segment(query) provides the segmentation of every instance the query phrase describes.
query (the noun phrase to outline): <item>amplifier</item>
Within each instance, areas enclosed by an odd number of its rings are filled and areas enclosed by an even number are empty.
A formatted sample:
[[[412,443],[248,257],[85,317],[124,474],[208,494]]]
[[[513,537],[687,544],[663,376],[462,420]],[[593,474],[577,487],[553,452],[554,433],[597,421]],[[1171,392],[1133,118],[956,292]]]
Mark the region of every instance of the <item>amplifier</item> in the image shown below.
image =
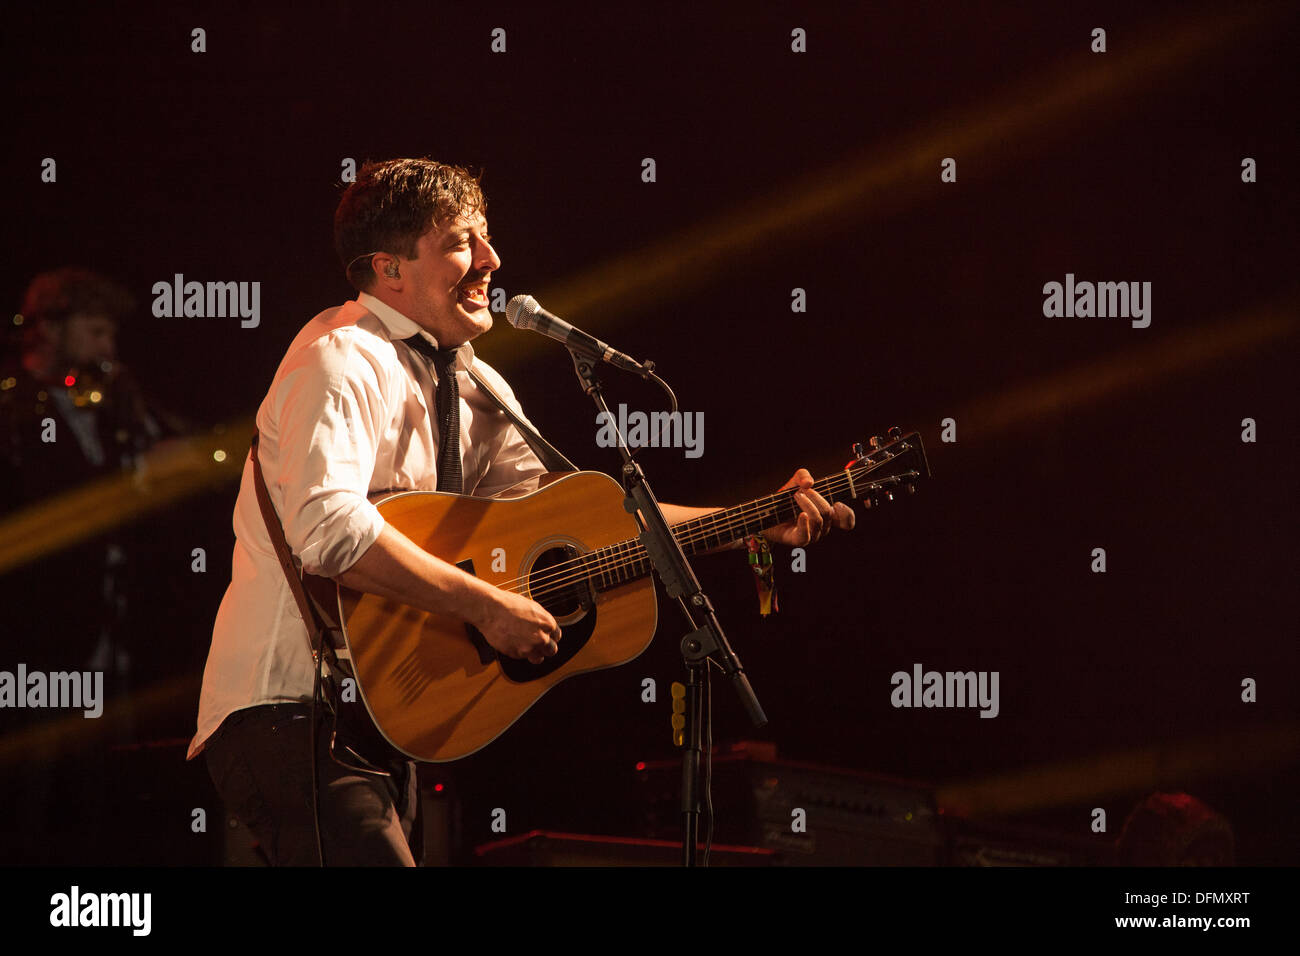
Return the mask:
[[[956,866],[1024,866],[1028,867],[1053,866],[1118,866],[1113,838],[1100,834],[1091,839],[1009,824],[969,820],[948,816],[944,820],[949,839],[949,864]]]
[[[774,851],[776,865],[797,866],[939,865],[945,861],[945,840],[931,787],[879,775],[744,754],[714,755],[713,766],[714,841],[757,846]],[[681,766],[677,760],[640,764],[637,773],[641,785],[646,836],[675,841],[681,838],[680,794]],[[701,837],[705,831],[705,819],[701,816]]]

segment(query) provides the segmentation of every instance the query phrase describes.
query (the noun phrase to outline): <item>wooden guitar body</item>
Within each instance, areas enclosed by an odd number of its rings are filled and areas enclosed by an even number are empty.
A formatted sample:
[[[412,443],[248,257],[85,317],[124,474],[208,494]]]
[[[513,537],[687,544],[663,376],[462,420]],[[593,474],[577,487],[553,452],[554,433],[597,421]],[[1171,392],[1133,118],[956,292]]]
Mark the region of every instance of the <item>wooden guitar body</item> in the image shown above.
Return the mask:
[[[641,655],[655,634],[657,611],[650,555],[639,539],[640,525],[624,508],[624,491],[612,478],[594,471],[546,475],[538,491],[513,497],[477,498],[430,492],[393,492],[374,501],[385,520],[423,549],[496,586],[528,595],[550,611],[563,630],[556,655],[537,665],[501,655],[465,622],[338,586],[328,579],[305,575],[303,581],[328,619],[344,636],[362,698],[378,728],[395,748],[418,760],[443,763],[474,753],[499,736],[549,689],[568,677],[625,663]],[[891,429],[888,437],[873,437],[870,452],[857,443],[853,461],[812,485],[829,502],[880,504],[930,475],[920,435]],[[686,554],[704,553],[795,519],[802,511],[789,485],[774,494],[676,523],[670,530]]]
[[[655,632],[658,606],[649,576],[605,591],[590,587],[587,577],[549,567],[635,536],[638,524],[623,507],[624,491],[611,477],[593,471],[554,475],[542,489],[518,498],[483,499],[430,492],[401,492],[384,498],[376,504],[386,521],[425,550],[490,583],[533,596],[554,615],[562,630],[558,653],[539,666],[500,655],[464,622],[340,587],[337,600],[339,619],[366,706],[389,742],[415,759],[437,763],[457,759],[483,748],[508,728],[551,687],[571,676],[628,662],[646,650]],[[534,594],[540,584],[548,591],[544,600]],[[566,581],[566,590],[556,594],[555,584]]]

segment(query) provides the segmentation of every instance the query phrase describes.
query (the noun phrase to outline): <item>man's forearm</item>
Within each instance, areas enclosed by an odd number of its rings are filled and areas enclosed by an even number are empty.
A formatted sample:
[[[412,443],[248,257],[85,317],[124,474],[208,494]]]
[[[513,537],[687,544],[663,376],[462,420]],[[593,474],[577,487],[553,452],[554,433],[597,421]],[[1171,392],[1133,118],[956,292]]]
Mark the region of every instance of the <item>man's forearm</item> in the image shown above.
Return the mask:
[[[380,535],[348,570],[333,579],[341,585],[394,600],[411,607],[446,614],[471,622],[478,620],[493,590],[492,586],[462,571],[453,565],[426,552],[390,525],[385,525]]]

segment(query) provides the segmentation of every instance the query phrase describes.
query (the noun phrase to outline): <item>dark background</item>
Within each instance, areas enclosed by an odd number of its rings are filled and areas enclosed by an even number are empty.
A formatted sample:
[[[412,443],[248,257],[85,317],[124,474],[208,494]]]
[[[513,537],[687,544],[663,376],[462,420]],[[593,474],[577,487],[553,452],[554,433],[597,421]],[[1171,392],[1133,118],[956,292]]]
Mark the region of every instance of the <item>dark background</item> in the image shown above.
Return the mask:
[[[1251,760],[1251,741],[1295,724],[1296,696],[1296,8],[1292,5],[1089,4],[1069,12],[1038,4],[746,5],[547,10],[459,4],[330,3],[287,10],[197,4],[11,7],[6,12],[8,234],[0,292],[16,308],[32,275],[65,264],[87,265],[128,283],[142,306],[120,332],[120,351],[154,399],[206,428],[253,414],[291,338],[312,315],[352,297],[330,243],[342,160],[424,155],[482,169],[506,297],[523,292],[661,370],[686,410],[704,412],[704,457],[651,449],[642,458],[663,501],[723,505],[775,490],[800,465],[819,476],[844,464],[851,444],[896,424],[923,432],[935,476],[914,499],[868,514],[810,550],[804,575],[777,554],[782,613],[760,621],[744,560],[733,553],[697,565],[772,721],[756,734],[724,684],[715,693],[716,739],[771,739],[784,757],[948,784],[1229,733],[1236,758],[1158,774],[1161,788],[1194,792],[1234,822],[1240,863],[1296,863],[1296,760]],[[466,845],[487,839],[490,808],[507,807],[512,834],[531,827],[635,833],[634,761],[669,758],[668,683],[679,678],[677,611],[661,601],[660,639],[632,665],[562,684],[486,751],[436,771],[461,799]],[[234,482],[145,519],[157,574],[138,601],[141,676],[193,681],[138,727],[139,741],[189,738],[212,620],[228,579]],[[541,432],[583,467],[612,471],[615,453],[595,447],[593,413],[559,347],[512,330],[503,319],[475,348],[505,374]],[[891,708],[889,675],[919,662],[927,669],[1000,671],[1001,714]],[[243,330],[237,319],[153,318],[151,286],[179,272],[196,281],[261,281],[261,327]],[[1152,320],[1044,318],[1042,285],[1077,280],[1152,282]],[[1149,787],[1138,783],[1043,801],[1016,819],[1085,837],[1093,806],[1107,808],[1110,838]],[[737,210],[776,217],[717,246],[704,238]],[[656,409],[658,393],[609,373],[609,401]],[[159,765],[199,787],[203,770],[162,746]],[[169,842],[174,822],[131,822],[137,843]],[[110,837],[69,824],[66,834],[92,858]],[[839,186],[841,193],[784,215],[782,208]],[[191,548],[207,548],[208,573],[190,572]],[[659,703],[640,702],[642,678],[657,678]],[[1106,28],[1109,53],[1088,52],[1095,26]],[[943,157],[957,158],[957,183],[939,182]],[[1090,573],[1092,548],[1106,548],[1108,573]],[[490,30],[507,29],[507,53],[490,53]],[[808,53],[789,51],[793,27],[807,29]],[[192,27],[207,30],[207,53],[190,53]],[[45,156],[58,160],[58,183],[39,181]],[[807,289],[808,312],[789,311],[793,287]],[[1240,441],[1242,418],[1257,419],[1258,443]],[[1259,182],[1240,181],[1244,156],[1257,159]],[[1240,701],[1243,678],[1258,680],[1258,703]],[[657,183],[641,182],[642,158],[657,160]],[[940,442],[940,420],[952,416],[958,441]],[[1263,312],[1285,320],[1254,335]],[[1133,373],[1106,385],[1113,362]]]

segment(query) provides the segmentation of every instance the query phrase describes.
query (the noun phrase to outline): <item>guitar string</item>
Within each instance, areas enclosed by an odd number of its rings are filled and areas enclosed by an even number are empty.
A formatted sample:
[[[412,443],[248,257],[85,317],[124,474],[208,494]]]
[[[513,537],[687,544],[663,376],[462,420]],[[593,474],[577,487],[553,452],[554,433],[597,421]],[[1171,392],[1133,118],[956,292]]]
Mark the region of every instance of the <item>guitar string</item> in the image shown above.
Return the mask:
[[[552,594],[570,584],[642,563],[649,552],[635,539],[626,539],[605,547],[551,567],[544,574],[531,577],[533,585],[530,591],[534,596]],[[848,477],[842,474],[817,482],[814,487],[826,482],[819,491],[826,491],[834,496],[840,484],[849,486]],[[905,477],[919,477],[919,473],[914,471],[907,474],[876,479],[872,482],[863,482],[862,489],[883,490],[882,482],[896,482]],[[686,545],[719,536],[716,531],[691,532],[678,538],[679,543]],[[521,594],[531,578],[517,578],[499,586]],[[751,515],[768,507],[761,503],[766,499],[759,499],[745,506],[733,518],[743,514]],[[772,500],[784,494],[784,502],[792,501],[794,489],[788,494],[781,492],[767,497]],[[589,559],[608,549],[614,549],[607,558],[597,558],[593,566]],[[689,521],[707,520],[723,513],[718,512]],[[729,519],[725,521],[728,532],[736,522]],[[561,577],[571,570],[577,571],[567,577]],[[737,538],[723,539],[728,542]],[[619,554],[620,548],[626,552]]]
[[[644,546],[631,537],[548,568],[544,574],[531,577],[533,597],[553,594],[570,584],[606,574],[613,576],[624,569],[644,562],[648,554]],[[684,546],[719,537],[722,544],[734,541],[737,537],[723,538],[722,534],[733,533],[736,525],[745,526],[749,518],[763,511],[791,502],[797,489],[789,489],[749,503],[725,519],[714,517],[727,513],[723,511],[687,520],[683,524],[715,518],[711,527],[696,527],[677,539]],[[861,484],[862,490],[881,491],[881,482],[899,482],[903,476],[888,476],[870,481],[864,481],[874,468],[850,482],[846,471],[814,483],[814,489],[835,496],[840,491]],[[525,577],[502,583],[501,588],[519,593],[528,585],[530,578]],[[910,477],[919,477],[919,472],[912,471]]]
[[[647,553],[643,545],[633,537],[604,547],[546,569],[543,575],[518,578],[500,585],[503,589],[514,590],[516,585],[525,586],[532,580],[532,593],[547,590],[543,585],[568,584],[591,577],[582,572],[582,565],[590,563],[589,559],[595,556],[594,570],[598,574],[616,571],[640,562]],[[795,489],[790,489],[790,493],[780,492],[749,503],[729,519],[720,518],[726,511],[715,512],[682,522],[681,525],[712,519],[716,527],[721,520],[725,525],[723,531],[728,533],[741,515],[752,515],[781,504],[780,495],[787,502],[792,500]],[[695,528],[676,539],[684,546],[720,536],[717,530],[711,531]],[[822,479],[826,483],[820,491],[834,492],[831,488],[834,478]],[[579,572],[560,581],[555,579],[573,568]],[[729,543],[737,538],[722,538],[722,543]],[[774,499],[771,505],[762,504],[766,499]],[[598,555],[606,551],[610,552],[604,559]]]

